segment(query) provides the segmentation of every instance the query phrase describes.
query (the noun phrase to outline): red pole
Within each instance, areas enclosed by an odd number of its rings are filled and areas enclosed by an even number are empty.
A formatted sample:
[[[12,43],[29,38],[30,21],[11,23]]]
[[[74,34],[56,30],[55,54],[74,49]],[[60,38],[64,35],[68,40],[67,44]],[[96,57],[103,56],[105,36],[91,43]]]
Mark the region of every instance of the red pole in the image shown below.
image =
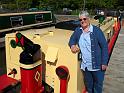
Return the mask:
[[[56,68],[56,73],[58,76],[60,80],[60,93],[67,93],[67,85],[69,74],[68,68],[64,66],[60,66]]]
[[[60,93],[67,93],[67,80],[61,79],[60,80]]]

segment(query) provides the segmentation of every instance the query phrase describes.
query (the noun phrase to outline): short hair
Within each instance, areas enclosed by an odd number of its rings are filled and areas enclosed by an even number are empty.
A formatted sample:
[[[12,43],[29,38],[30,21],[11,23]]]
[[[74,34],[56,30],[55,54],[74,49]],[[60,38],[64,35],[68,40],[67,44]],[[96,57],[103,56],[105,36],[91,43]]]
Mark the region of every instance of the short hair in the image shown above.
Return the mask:
[[[82,16],[88,17],[89,18],[90,17],[88,12],[86,11],[82,11],[79,13],[79,17]]]

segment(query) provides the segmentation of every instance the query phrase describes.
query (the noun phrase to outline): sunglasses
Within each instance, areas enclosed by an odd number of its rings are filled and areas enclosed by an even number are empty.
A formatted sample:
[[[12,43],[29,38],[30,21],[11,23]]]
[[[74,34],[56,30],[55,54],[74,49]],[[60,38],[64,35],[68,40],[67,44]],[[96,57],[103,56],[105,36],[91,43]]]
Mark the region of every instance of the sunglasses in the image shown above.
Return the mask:
[[[86,21],[88,19],[86,18],[82,18],[84,19],[79,19],[79,21],[83,21],[82,20]]]

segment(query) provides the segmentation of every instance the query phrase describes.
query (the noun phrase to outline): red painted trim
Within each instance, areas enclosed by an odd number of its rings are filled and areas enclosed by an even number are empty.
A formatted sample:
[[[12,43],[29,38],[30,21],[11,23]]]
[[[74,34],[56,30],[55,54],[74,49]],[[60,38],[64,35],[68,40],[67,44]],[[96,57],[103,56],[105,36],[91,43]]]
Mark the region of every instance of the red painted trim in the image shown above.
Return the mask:
[[[8,86],[13,85],[18,83],[19,81],[9,77],[8,78],[6,74],[5,74],[1,76],[0,77],[0,93],[1,93],[1,91],[8,87]]]
[[[109,53],[109,57],[111,55],[113,48],[118,36],[120,29],[121,29],[120,22],[117,23],[116,22],[113,28],[114,32],[114,34],[110,40],[109,44],[108,45]]]

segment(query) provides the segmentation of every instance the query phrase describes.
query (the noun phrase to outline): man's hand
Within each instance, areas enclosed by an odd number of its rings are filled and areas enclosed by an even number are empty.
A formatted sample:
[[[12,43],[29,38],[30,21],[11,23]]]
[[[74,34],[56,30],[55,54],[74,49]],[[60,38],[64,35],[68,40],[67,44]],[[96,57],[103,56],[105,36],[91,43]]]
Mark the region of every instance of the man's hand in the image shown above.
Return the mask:
[[[72,53],[76,53],[80,51],[79,47],[76,45],[72,45],[71,48]]]
[[[102,70],[106,70],[107,69],[107,65],[102,65]]]

